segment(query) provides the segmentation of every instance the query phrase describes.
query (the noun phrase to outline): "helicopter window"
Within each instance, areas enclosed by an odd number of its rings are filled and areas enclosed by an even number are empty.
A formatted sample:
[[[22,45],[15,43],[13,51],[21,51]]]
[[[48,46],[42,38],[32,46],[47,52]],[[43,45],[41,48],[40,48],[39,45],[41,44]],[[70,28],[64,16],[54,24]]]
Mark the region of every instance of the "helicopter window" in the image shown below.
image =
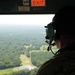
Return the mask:
[[[45,42],[45,31],[44,26],[45,26],[52,21],[52,19],[54,15],[55,14],[48,14],[31,15],[27,14],[29,15],[0,15],[0,75],[11,75],[9,74],[14,75],[22,75],[23,73],[27,75],[29,72],[29,75],[33,74],[31,73],[36,73],[37,69],[46,61],[50,59],[53,55],[52,53],[47,51],[47,44]],[[54,46],[54,50],[55,52],[55,48]]]

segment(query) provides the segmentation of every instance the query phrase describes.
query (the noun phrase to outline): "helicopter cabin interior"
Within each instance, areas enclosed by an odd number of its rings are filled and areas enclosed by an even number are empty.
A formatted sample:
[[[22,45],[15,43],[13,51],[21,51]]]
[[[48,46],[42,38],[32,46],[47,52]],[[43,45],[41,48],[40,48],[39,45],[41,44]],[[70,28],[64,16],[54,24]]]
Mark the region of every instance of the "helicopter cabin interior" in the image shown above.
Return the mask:
[[[61,7],[65,6],[69,5],[67,6],[71,5],[69,6],[74,6],[75,4],[75,0],[0,0],[0,14],[53,14],[57,12]]]

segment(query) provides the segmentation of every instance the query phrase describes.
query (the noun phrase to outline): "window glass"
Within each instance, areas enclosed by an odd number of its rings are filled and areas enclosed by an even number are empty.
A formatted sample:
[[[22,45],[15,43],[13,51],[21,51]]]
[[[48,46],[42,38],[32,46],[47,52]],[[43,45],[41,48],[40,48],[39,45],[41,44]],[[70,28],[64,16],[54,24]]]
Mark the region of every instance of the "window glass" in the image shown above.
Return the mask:
[[[42,15],[0,15],[0,75],[23,75],[21,74],[28,75],[26,74],[30,75],[34,74],[35,75],[35,74],[40,66],[46,61],[50,59],[53,55],[52,53],[47,51],[47,47],[49,46],[45,43],[45,30],[44,26],[45,26],[52,21],[52,19],[54,15],[55,14],[47,14],[49,15],[44,14]],[[55,52],[55,47],[54,50]]]

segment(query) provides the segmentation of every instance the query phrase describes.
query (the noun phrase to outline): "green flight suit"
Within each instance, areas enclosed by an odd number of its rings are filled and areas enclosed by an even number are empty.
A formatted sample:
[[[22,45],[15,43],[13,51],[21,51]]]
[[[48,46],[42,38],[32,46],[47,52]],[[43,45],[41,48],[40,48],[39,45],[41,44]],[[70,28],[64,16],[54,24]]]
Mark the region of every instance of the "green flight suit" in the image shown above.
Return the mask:
[[[62,48],[63,49],[58,50],[58,51],[53,57],[53,58],[48,61],[41,66],[36,75],[75,75],[75,42],[73,42],[69,44]]]

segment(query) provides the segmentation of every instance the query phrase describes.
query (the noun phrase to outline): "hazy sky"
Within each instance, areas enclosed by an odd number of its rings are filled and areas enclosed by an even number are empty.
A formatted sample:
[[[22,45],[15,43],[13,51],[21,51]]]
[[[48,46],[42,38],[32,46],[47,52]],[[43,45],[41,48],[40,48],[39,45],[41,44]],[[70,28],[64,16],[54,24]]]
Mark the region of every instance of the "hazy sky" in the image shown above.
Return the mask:
[[[46,25],[51,22],[54,15],[49,15],[43,14],[45,15],[40,14],[42,15],[0,15],[0,25]]]

